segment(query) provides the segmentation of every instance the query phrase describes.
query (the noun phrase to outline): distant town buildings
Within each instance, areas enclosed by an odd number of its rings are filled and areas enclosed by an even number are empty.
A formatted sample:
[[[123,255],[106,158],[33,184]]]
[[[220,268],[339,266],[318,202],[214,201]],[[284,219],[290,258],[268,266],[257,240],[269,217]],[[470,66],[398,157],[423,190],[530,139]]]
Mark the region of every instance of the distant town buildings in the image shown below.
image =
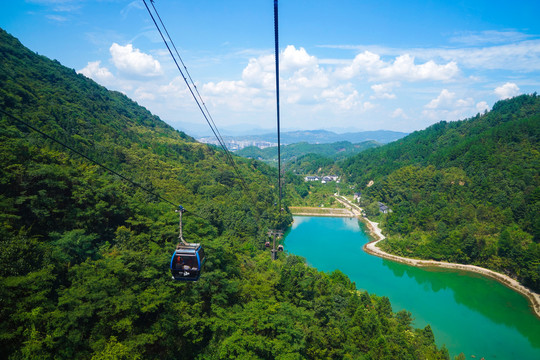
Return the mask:
[[[237,151],[249,146],[255,146],[262,149],[269,147],[277,147],[277,143],[274,143],[266,141],[244,140],[223,139],[224,143],[228,150],[233,151]],[[196,140],[202,143],[217,145],[220,145],[217,139],[212,137],[204,137]]]
[[[325,183],[334,181],[339,184],[340,180],[339,176],[333,175],[328,175],[326,176],[321,177],[317,176],[305,176],[304,180],[306,181],[304,182],[313,181],[320,181],[324,184]]]

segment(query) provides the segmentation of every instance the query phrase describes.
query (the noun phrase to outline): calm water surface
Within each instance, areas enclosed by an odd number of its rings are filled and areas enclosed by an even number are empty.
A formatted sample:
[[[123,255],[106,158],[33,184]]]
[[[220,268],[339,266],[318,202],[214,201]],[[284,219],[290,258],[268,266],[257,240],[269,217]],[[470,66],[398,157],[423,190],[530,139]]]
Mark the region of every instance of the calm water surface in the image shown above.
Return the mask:
[[[471,273],[453,270],[430,268],[418,268],[375,257],[364,252],[361,247],[369,240],[362,225],[357,219],[314,217],[294,217],[294,223],[284,242],[286,251],[305,257],[308,263],[320,270],[328,272],[338,269],[348,275],[358,288],[390,299],[394,311],[405,309],[411,312],[415,320],[414,325],[421,328],[430,323],[439,346],[446,345],[452,358],[462,352],[470,359],[474,356],[478,359],[540,359],[540,321],[534,315],[524,297],[493,280]]]

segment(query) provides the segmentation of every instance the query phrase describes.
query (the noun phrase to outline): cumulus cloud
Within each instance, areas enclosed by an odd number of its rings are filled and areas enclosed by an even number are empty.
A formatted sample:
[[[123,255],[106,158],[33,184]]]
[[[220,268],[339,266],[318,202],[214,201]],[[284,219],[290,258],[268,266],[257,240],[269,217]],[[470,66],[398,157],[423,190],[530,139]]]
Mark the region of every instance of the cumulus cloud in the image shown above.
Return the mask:
[[[489,110],[489,106],[486,101],[481,101],[476,104],[476,108],[478,112],[483,112]]]
[[[280,69],[284,71],[288,71],[301,69],[308,68],[316,67],[318,62],[317,58],[308,54],[306,50],[303,48],[296,49],[294,45],[288,45],[282,53],[280,57]]]
[[[394,99],[396,98],[395,94],[392,93],[393,88],[400,85],[398,82],[388,82],[386,83],[375,84],[371,86],[371,89],[376,93],[370,97],[373,99],[381,98],[384,99]]]
[[[122,46],[116,43],[113,43],[109,50],[112,57],[112,60],[117,69],[128,74],[146,77],[151,77],[161,75],[162,71],[160,63],[149,54],[142,53],[139,49],[133,48],[132,44]]]
[[[482,74],[475,78],[463,75],[457,61],[446,61],[437,56],[429,57],[406,53],[395,56],[389,56],[383,52],[364,51],[346,60],[329,61],[310,54],[306,49],[289,45],[280,53],[280,86],[283,109],[296,123],[311,127],[325,126],[329,119],[366,128],[372,128],[374,119],[378,119],[378,128],[386,121],[390,124],[397,121],[403,129],[414,127],[420,128],[438,120],[454,120],[466,118],[489,108],[488,102],[473,99],[481,93],[470,88],[465,90],[459,86],[485,81]],[[244,59],[248,58],[242,71],[235,77],[199,84],[203,98],[214,114],[227,114],[233,123],[241,118],[267,119],[275,108],[275,61],[273,53],[250,52]],[[127,85],[133,85],[132,95],[143,103],[159,104],[166,108],[163,99],[174,99],[174,109],[189,109],[193,102],[180,76],[168,84],[154,80],[147,82],[142,75],[116,81],[114,87],[121,83],[124,91]],[[131,45],[121,46],[113,43],[111,50],[114,65],[125,73],[144,75],[155,74],[161,71],[159,64],[152,56],[142,53]],[[449,84],[426,101],[423,95],[441,81]],[[97,63],[93,68],[89,65],[85,71],[95,78],[101,69],[106,79],[108,70]],[[503,97],[516,90],[506,83],[492,93]],[[382,105],[391,101],[392,108]],[[405,101],[403,94],[411,94]],[[490,101],[494,96],[485,99]]]
[[[488,104],[484,101],[476,103],[472,97],[459,98],[454,91],[452,92],[444,88],[437,97],[425,105],[422,114],[426,117],[433,120],[458,120],[482,111],[488,108]]]
[[[397,81],[401,80],[410,81],[424,81],[428,80],[443,81],[447,81],[456,77],[459,73],[459,69],[456,62],[452,61],[442,65],[438,65],[432,60],[426,62],[422,64],[415,64],[415,57],[408,54],[398,56],[391,62],[386,62],[378,55],[369,51],[365,51],[356,56],[350,65],[337,69],[335,74],[344,79],[351,79],[355,77],[364,75],[373,80],[392,80]]]
[[[330,85],[330,80],[327,71],[319,66],[317,57],[308,54],[304,48],[299,48],[289,45],[280,55],[280,87],[283,98],[288,104],[308,104],[313,103],[323,90],[328,89]],[[233,101],[224,101],[231,106],[239,107],[241,101],[252,104],[262,104],[266,107],[274,99],[275,83],[275,59],[273,55],[262,55],[251,59],[243,70],[241,80],[226,80],[218,82],[208,82],[203,88],[205,93],[215,97],[215,101],[220,102],[219,95],[237,99]],[[352,103],[352,98],[348,98],[347,104]],[[343,97],[349,97],[349,93]]]
[[[105,67],[100,67],[101,61],[97,61],[93,62],[88,62],[87,66],[82,69],[78,70],[77,72],[86,76],[103,85],[110,84],[114,78],[113,74]]]
[[[438,65],[433,61],[431,60],[423,64],[417,65],[414,62],[415,57],[406,54],[396,58],[392,64],[381,69],[380,72],[383,78],[390,78],[405,79],[410,81],[431,80],[449,80],[455,77],[459,72],[456,62],[452,62],[442,65]]]
[[[437,98],[436,98],[432,100],[426,105],[425,104],[425,108],[430,109],[436,109],[444,107],[444,108],[448,107],[452,105],[456,94],[447,90],[448,89],[443,89]]]
[[[401,86],[401,82],[395,79],[407,81],[419,81],[423,80],[438,81],[450,80],[460,72],[456,63],[436,64],[433,60],[417,65],[413,56],[406,55],[400,56],[389,62],[382,60],[380,56],[368,51],[359,54],[348,64],[339,64],[335,67],[323,66],[317,57],[309,54],[305,49],[289,45],[280,53],[280,86],[284,102],[288,104],[306,105],[325,104],[336,109],[363,111],[371,110],[378,105],[371,100],[395,99],[394,89]],[[239,80],[226,80],[204,84],[204,93],[212,97],[215,101],[231,107],[240,107],[240,105],[269,104],[274,96],[275,84],[275,60],[273,55],[262,55],[250,58]],[[354,83],[361,76],[367,76],[369,81],[384,80],[371,85],[372,94],[366,102],[365,95]],[[227,98],[227,101],[219,100],[219,96]]]
[[[513,83],[508,82],[503,85],[498,87],[494,90],[494,93],[501,99],[505,99],[510,98],[517,95],[519,92],[519,87],[514,83]]]
[[[321,94],[317,98],[326,102],[336,105],[342,109],[350,109],[355,108],[362,106],[360,94],[356,90],[347,88],[346,86],[340,86],[329,89],[323,90]],[[368,103],[368,108],[371,104]]]
[[[247,85],[255,87],[269,89],[275,87],[275,72],[274,70],[275,64],[273,55],[266,55],[256,58],[250,58],[248,65],[244,69],[242,73],[242,81]]]

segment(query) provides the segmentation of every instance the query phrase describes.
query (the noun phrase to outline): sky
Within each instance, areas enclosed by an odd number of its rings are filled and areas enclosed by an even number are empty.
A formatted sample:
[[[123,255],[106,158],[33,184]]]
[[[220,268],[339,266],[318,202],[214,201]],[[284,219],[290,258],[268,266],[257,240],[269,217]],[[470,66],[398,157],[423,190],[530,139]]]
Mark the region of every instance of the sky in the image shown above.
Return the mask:
[[[499,100],[540,90],[540,2],[535,0],[491,1],[384,0],[374,1],[346,0],[281,0],[279,4],[280,96],[281,130],[307,130],[324,129],[341,133],[382,129],[407,132],[423,129],[442,120],[451,121],[464,119],[489,110]],[[83,74],[109,89],[122,92],[175,128],[196,136],[212,133],[160,37],[142,0],[12,0],[2,2],[0,26],[29,48]],[[219,130],[224,134],[243,134],[276,131],[276,111],[273,0],[155,0],[154,4]]]

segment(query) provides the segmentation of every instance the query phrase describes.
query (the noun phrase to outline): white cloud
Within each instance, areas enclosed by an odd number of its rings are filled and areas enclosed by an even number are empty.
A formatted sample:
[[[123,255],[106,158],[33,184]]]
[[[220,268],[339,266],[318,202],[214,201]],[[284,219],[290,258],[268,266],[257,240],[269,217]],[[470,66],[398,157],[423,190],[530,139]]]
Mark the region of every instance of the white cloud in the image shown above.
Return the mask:
[[[46,17],[51,20],[59,22],[66,22],[68,20],[65,16],[57,15],[47,15]]]
[[[439,65],[431,60],[425,63],[419,65],[415,64],[415,57],[408,54],[401,55],[396,57],[393,62],[385,62],[380,56],[369,51],[365,51],[356,56],[350,64],[336,70],[336,74],[343,79],[351,79],[357,76],[367,75],[370,80],[390,80],[397,81],[401,80],[410,81],[425,81],[429,80],[442,81],[447,81],[456,77],[460,72],[456,62],[452,61],[443,65]]]
[[[448,53],[430,53],[426,50],[389,56],[383,51],[364,51],[351,58],[334,60],[322,59],[309,53],[305,48],[288,45],[280,55],[280,87],[283,119],[289,119],[291,127],[326,128],[330,125],[363,129],[387,128],[408,131],[423,128],[434,121],[463,119],[485,111],[496,97],[495,91],[487,96],[477,85],[482,83],[485,89],[487,76],[483,73],[462,73],[462,63],[453,59],[443,60],[439,55]],[[197,85],[213,116],[217,119],[223,119],[230,124],[251,121],[256,118],[258,123],[271,122],[275,111],[275,61],[273,53],[251,52],[238,55],[244,62],[244,69],[235,76],[227,78],[218,77],[213,81]],[[180,113],[198,110],[181,77],[177,77],[169,83],[164,83],[161,78],[148,81],[140,76],[116,79],[114,85],[130,93],[137,100],[146,106],[166,109],[169,115],[163,118],[174,118]],[[141,63],[147,64],[151,74],[158,60],[129,46],[112,45],[125,57],[137,59],[136,53],[142,55]],[[496,90],[499,97],[510,93],[514,90],[506,84]],[[447,83],[434,94],[432,88],[442,82]],[[99,69],[108,70],[97,63],[93,72],[97,74]],[[119,61],[114,64],[120,69],[121,56],[113,57]],[[123,65],[131,64],[132,68],[137,67],[124,58]],[[425,93],[432,93],[432,98],[425,99]],[[130,73],[141,73],[133,69]]]
[[[444,65],[438,65],[432,60],[420,65],[415,65],[413,56],[406,54],[397,57],[392,65],[381,69],[381,73],[384,78],[395,79],[405,79],[410,81],[431,80],[449,80],[455,77],[459,72],[456,62],[450,62]]]
[[[114,42],[109,49],[112,57],[112,60],[117,69],[128,74],[146,77],[151,77],[161,75],[162,72],[160,62],[148,54],[142,53],[139,49],[133,48],[132,44],[122,46]]]
[[[498,42],[494,38],[490,41],[484,40],[484,47],[479,43],[472,47],[438,48],[396,48],[380,46],[360,45],[326,45],[321,47],[336,49],[364,51],[362,54],[368,53],[375,56],[375,60],[380,60],[380,56],[389,57],[411,56],[415,58],[434,62],[435,60],[449,62],[445,65],[454,63],[458,71],[464,68],[474,69],[503,70],[526,72],[540,71],[540,39],[523,40],[532,37],[527,35],[522,35],[522,41],[517,40],[517,34],[515,41],[510,41],[510,34],[507,38],[508,42],[504,44],[501,36]],[[326,59],[320,61],[321,63],[336,64],[344,64],[343,59]]]
[[[479,113],[483,112],[490,109],[488,108],[490,108],[486,101],[482,101],[476,104],[476,108]]]
[[[371,86],[371,88],[375,94],[371,96],[371,99],[375,99],[379,98],[386,99],[395,99],[396,95],[392,93],[393,88],[398,86],[401,84],[398,82],[388,82],[386,83],[375,84]]]
[[[444,88],[437,97],[424,106],[424,109],[422,113],[426,118],[433,120],[446,120],[451,121],[465,118],[483,110],[487,107],[487,102],[482,102],[476,103],[472,97],[459,98],[455,92],[451,92]]]
[[[318,62],[316,57],[309,55],[305,49],[301,47],[302,48],[297,49],[292,45],[288,45],[285,49],[280,56],[280,70],[285,71],[297,70],[307,68],[311,68],[316,67]]]
[[[204,93],[213,97],[215,101],[231,107],[239,108],[242,104],[247,107],[256,104],[267,107],[275,98],[275,59],[273,55],[261,55],[255,58],[251,58],[244,69],[240,80],[226,80],[218,82],[209,82],[203,86]],[[293,46],[288,46],[280,55],[280,88],[283,100],[289,104],[312,104],[322,91],[329,88],[330,84],[328,72],[319,66],[317,58],[308,54],[304,48],[297,49]],[[342,105],[351,107],[352,97]],[[221,101],[218,97],[227,97],[228,101]]]
[[[242,81],[247,85],[261,88],[270,89],[275,87],[275,72],[274,70],[275,64],[273,55],[264,55],[257,58],[250,58],[248,65],[244,69],[242,73]]]
[[[515,31],[508,31],[486,30],[488,31],[472,32],[461,32],[450,38],[450,42],[459,43],[469,46],[491,43],[494,44],[510,43],[514,43],[525,40],[531,38],[530,35]]]
[[[362,97],[356,89],[350,85],[341,85],[323,90],[320,94],[315,96],[315,99],[319,102],[340,111],[346,111],[351,110],[363,112],[373,109],[376,106],[372,103],[367,101],[362,101]]]
[[[120,13],[124,19],[129,13],[132,9],[138,9],[136,10],[144,9],[144,8],[143,4],[139,1],[131,1],[130,3],[123,8],[120,12]]]
[[[114,79],[113,74],[105,67],[100,67],[101,61],[97,61],[93,62],[88,62],[87,66],[81,69],[76,72],[82,74],[87,77],[92,79],[100,84],[105,85],[111,84]]]
[[[508,82],[503,85],[498,87],[494,90],[494,93],[501,99],[505,99],[510,98],[517,95],[519,92],[519,87],[514,83],[513,83]]]
[[[498,69],[525,72],[540,71],[540,40],[529,40],[515,43],[493,46],[471,48],[455,49],[444,49],[432,50],[424,54],[427,56],[438,56],[447,60],[457,61],[464,67],[479,69],[497,70]]]
[[[436,98],[432,100],[426,105],[425,104],[425,108],[430,109],[434,109],[445,108],[450,106],[453,104],[453,100],[455,97],[455,93],[451,92],[446,89],[443,89],[437,98]]]

